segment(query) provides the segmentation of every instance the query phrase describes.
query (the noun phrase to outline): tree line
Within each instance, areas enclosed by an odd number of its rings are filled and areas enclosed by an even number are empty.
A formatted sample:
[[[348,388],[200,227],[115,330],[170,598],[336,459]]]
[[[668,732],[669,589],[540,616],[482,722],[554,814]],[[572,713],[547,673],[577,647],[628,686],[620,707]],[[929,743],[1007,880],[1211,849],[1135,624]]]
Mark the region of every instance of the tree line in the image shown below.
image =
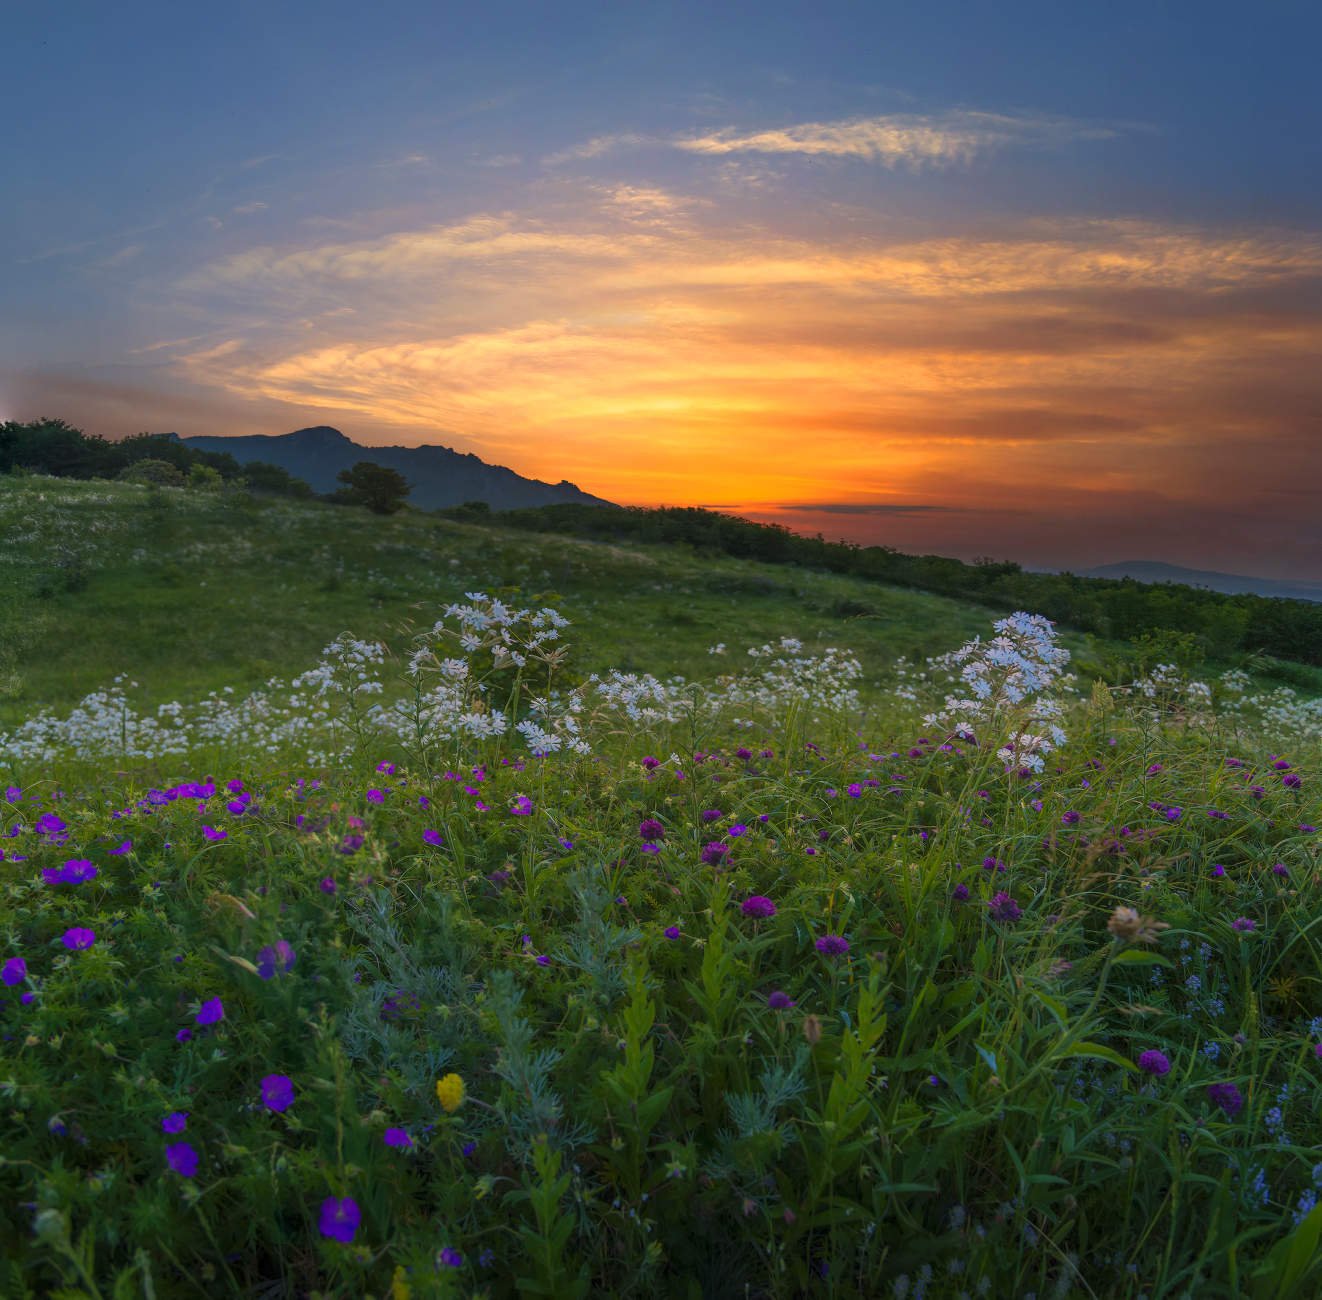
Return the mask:
[[[33,422],[0,422],[0,474],[33,473],[75,479],[115,479],[157,486],[188,487],[210,490],[231,486],[256,493],[318,500],[340,505],[360,505],[383,515],[398,511],[411,487],[396,471],[364,460],[336,476],[344,486],[332,494],[317,494],[309,484],[278,465],[253,461],[241,464],[231,455],[192,448],[168,434],[142,433],[116,441],[86,433],[60,419],[42,418]]]
[[[981,560],[969,564],[946,556],[905,554],[884,546],[866,546],[799,535],[780,525],[755,523],[738,517],[697,508],[605,508],[564,504],[502,512],[489,520],[502,526],[616,542],[658,543],[686,546],[694,550],[847,574],[978,603],[997,610],[1029,609],[1070,627],[1110,639],[1143,642],[1159,647],[1193,646],[1200,655],[1219,660],[1257,654],[1310,665],[1322,664],[1322,604],[1290,599],[1225,594],[1178,584],[1025,572],[1016,562]],[[438,513],[475,522],[488,518],[467,505]]]

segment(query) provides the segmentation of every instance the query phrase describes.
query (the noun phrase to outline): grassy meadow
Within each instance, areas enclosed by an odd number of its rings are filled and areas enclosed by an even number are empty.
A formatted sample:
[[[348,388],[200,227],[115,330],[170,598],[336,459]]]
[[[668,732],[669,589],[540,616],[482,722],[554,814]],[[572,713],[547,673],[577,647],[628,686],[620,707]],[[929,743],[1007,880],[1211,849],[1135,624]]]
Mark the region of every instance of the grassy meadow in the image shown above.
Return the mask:
[[[323,505],[105,483],[0,478],[0,1289],[4,1297],[366,1296],[993,1297],[1310,1297],[1322,1290],[1322,905],[1319,901],[1322,721],[1317,702],[1237,669],[1197,679],[1037,621],[851,578],[654,547],[623,548],[405,513],[388,519]]]

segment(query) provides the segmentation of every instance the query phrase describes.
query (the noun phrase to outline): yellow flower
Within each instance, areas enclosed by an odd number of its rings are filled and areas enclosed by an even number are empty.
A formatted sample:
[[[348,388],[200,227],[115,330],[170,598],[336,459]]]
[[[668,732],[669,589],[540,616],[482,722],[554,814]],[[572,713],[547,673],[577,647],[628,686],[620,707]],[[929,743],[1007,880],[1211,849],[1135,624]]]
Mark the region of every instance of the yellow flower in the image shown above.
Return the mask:
[[[436,1095],[443,1109],[448,1113],[453,1113],[463,1103],[465,1092],[463,1080],[458,1074],[450,1073],[438,1080],[436,1084]]]
[[[411,1284],[407,1280],[406,1269],[402,1265],[396,1267],[393,1275],[391,1293],[392,1300],[411,1300],[412,1294]]]

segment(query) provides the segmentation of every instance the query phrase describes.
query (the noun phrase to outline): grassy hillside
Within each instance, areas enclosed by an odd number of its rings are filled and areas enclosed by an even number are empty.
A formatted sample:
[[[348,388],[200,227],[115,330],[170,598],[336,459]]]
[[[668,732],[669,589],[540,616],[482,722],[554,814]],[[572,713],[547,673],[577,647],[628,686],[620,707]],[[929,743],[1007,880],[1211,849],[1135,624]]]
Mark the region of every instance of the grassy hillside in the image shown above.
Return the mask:
[[[984,1297],[1308,1300],[1322,1287],[1322,910],[1322,709],[1292,696],[1245,702],[1242,680],[1203,685],[1162,670],[1118,691],[1071,680],[1050,624],[1017,616],[941,670],[897,672],[896,653],[920,658],[993,631],[987,611],[847,577],[413,517],[115,486],[28,480],[2,488],[6,706],[17,719],[48,703],[70,715],[0,742],[0,1292],[8,1297],[583,1297]],[[143,706],[71,703],[122,670],[134,674]],[[709,656],[716,644],[772,643],[764,654]],[[371,639],[390,629],[397,659],[381,663]],[[297,683],[341,629],[356,633]],[[461,593],[519,586],[519,602]],[[536,608],[538,591],[561,593],[564,611]],[[234,702],[197,700],[228,681]],[[285,685],[238,700],[269,674]],[[681,686],[641,672],[706,679]]]
[[[325,645],[342,630],[404,646],[403,624],[412,617],[429,624],[440,607],[471,590],[517,589],[541,602],[558,595],[573,612],[585,670],[613,667],[695,675],[712,672],[711,645],[740,647],[784,633],[814,645],[848,643],[873,671],[902,654],[915,658],[951,649],[988,624],[988,612],[975,606],[854,578],[689,553],[667,546],[625,547],[454,522],[414,512],[383,518],[362,510],[230,493],[204,493],[109,483],[0,477],[0,728],[42,707],[65,707],[126,672],[149,700],[166,700],[228,685],[240,691],[311,665]]]

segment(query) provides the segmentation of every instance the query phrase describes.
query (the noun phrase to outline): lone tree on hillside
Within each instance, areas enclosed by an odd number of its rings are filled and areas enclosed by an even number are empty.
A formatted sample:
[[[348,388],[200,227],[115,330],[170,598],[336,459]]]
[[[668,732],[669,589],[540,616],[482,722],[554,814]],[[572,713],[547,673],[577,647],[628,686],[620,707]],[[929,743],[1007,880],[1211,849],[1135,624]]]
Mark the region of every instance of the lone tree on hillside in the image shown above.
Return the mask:
[[[412,487],[403,476],[395,470],[367,461],[359,461],[350,469],[341,471],[336,478],[347,486],[347,490],[338,495],[354,503],[363,505],[375,513],[390,514],[399,511]]]

